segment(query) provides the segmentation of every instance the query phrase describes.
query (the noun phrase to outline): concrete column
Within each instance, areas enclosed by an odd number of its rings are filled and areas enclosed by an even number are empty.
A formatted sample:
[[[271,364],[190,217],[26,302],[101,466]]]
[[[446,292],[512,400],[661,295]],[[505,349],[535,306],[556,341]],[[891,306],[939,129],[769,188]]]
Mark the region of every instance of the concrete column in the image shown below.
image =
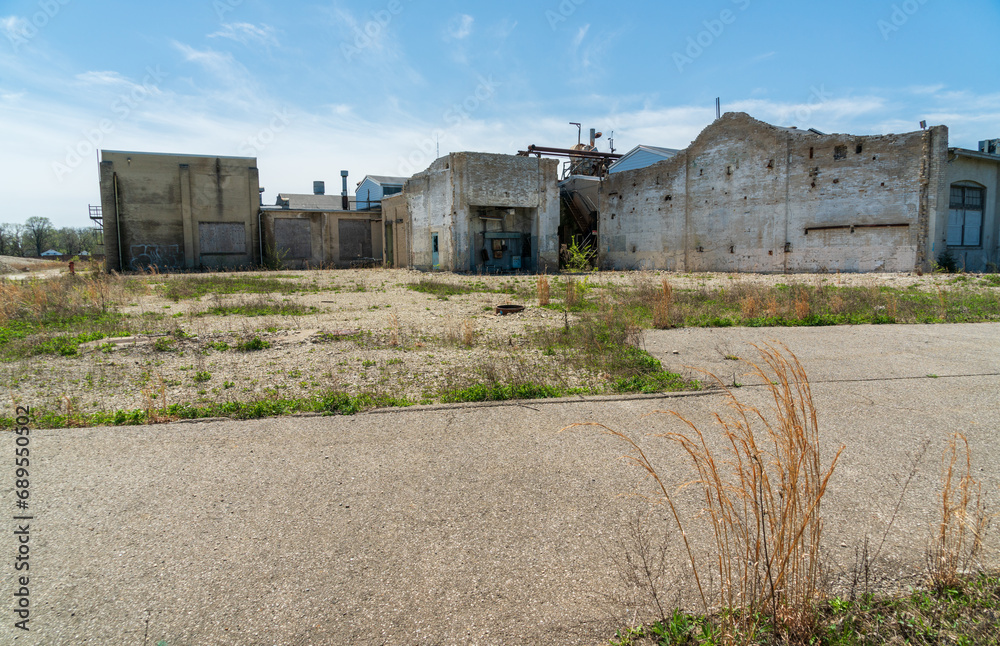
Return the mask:
[[[189,269],[195,267],[194,224],[192,218],[191,187],[190,182],[190,168],[188,164],[179,164],[180,178],[182,222],[183,227],[185,267]]]

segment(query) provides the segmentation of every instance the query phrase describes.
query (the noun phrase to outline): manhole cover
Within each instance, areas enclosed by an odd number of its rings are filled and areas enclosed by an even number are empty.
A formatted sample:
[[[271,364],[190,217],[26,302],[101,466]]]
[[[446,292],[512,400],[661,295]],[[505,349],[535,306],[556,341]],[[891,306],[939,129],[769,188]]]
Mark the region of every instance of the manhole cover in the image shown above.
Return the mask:
[[[504,304],[496,307],[496,313],[500,315],[504,315],[521,312],[525,309],[525,306],[509,304]]]

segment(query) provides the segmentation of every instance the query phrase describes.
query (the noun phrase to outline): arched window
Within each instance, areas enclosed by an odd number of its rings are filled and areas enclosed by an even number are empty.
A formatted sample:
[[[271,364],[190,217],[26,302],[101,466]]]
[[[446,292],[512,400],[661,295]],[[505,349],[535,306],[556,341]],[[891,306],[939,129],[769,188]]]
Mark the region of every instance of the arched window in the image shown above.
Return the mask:
[[[946,241],[948,246],[969,247],[981,247],[981,234],[983,223],[984,190],[981,186],[971,182],[951,184],[949,212]]]

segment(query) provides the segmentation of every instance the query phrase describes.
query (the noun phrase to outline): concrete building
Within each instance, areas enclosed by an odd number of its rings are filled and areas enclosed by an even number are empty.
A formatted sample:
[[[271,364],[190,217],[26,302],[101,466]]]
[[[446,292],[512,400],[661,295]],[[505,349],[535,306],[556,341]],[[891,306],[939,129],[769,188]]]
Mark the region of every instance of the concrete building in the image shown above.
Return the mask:
[[[951,147],[948,151],[948,213],[943,233],[939,231],[937,242],[945,244],[959,269],[977,272],[996,272],[1000,266],[1000,153],[997,139],[980,142],[979,151]]]
[[[396,177],[368,175],[357,185],[358,210],[365,210],[381,209],[381,199],[401,192],[405,183],[408,178],[402,177]]]
[[[557,178],[558,164],[555,160],[496,154],[463,152],[450,154],[435,161],[429,168],[407,180],[402,193],[382,199],[382,212],[386,223],[385,238],[387,264],[424,270],[490,272],[554,270],[558,265],[558,235],[560,200]]]
[[[343,210],[343,195],[325,195],[323,182],[315,182],[313,195],[280,193],[275,206],[260,208],[265,263],[269,265],[295,269],[310,267],[350,267],[381,263],[383,251],[381,219],[380,213],[353,209]],[[356,200],[348,195],[348,207],[356,206]]]
[[[615,173],[604,179],[600,188],[599,245],[601,266],[619,269],[644,268],[689,271],[815,272],[832,271],[907,271],[928,268],[943,250],[949,191],[947,160],[948,132],[945,126],[899,135],[872,136],[834,135],[772,126],[740,113],[727,113],[706,128],[688,148],[669,159],[644,168]]]
[[[643,168],[675,156],[681,151],[674,149],[644,145],[639,145],[624,155],[609,167],[608,172],[610,174],[623,171]]]
[[[260,201],[258,172],[256,158],[185,155],[113,151],[101,151],[100,176],[106,267],[114,271],[137,270],[153,267],[160,269],[228,268],[258,265],[261,257],[258,229],[258,213]]]

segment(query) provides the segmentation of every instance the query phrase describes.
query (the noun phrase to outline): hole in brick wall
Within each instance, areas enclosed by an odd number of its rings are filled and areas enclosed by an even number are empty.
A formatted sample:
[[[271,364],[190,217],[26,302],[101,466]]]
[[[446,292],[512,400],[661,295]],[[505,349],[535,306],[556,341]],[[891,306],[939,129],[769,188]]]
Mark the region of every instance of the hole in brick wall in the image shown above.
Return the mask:
[[[834,179],[833,182],[834,184],[838,184],[840,180],[839,181],[839,177],[838,179]]]
[[[875,161],[878,159],[877,155],[872,157],[872,160]]]
[[[735,253],[734,250],[734,246],[730,246],[729,251],[731,254]]]
[[[861,154],[863,151],[863,145],[861,144],[857,144],[856,149],[856,154]]]
[[[837,160],[845,159],[847,156],[847,146],[843,145],[835,146],[834,153],[834,159]]]
[[[883,181],[881,184],[882,188],[883,186],[884,188],[885,184]]]
[[[699,169],[699,176],[703,176],[704,169],[702,168],[703,169]]]
[[[611,215],[611,219],[615,219],[616,215],[617,214],[612,213]]]
[[[767,166],[768,169],[773,169],[774,167],[774,160],[772,159],[768,161]]]
[[[769,250],[768,254],[769,256],[773,256],[773,250]]]
[[[815,148],[811,147],[809,149],[809,158],[812,159],[814,158],[814,149]]]
[[[811,183],[811,187],[814,188],[816,187],[816,182],[814,181],[812,182]]]
[[[726,174],[728,175],[732,175],[732,168],[731,166],[727,166],[726,169]]]
[[[745,197],[742,199],[746,200],[748,199],[747,196],[743,196]]]
[[[665,196],[664,201],[671,201],[672,199],[672,195],[669,195],[669,194]]]

